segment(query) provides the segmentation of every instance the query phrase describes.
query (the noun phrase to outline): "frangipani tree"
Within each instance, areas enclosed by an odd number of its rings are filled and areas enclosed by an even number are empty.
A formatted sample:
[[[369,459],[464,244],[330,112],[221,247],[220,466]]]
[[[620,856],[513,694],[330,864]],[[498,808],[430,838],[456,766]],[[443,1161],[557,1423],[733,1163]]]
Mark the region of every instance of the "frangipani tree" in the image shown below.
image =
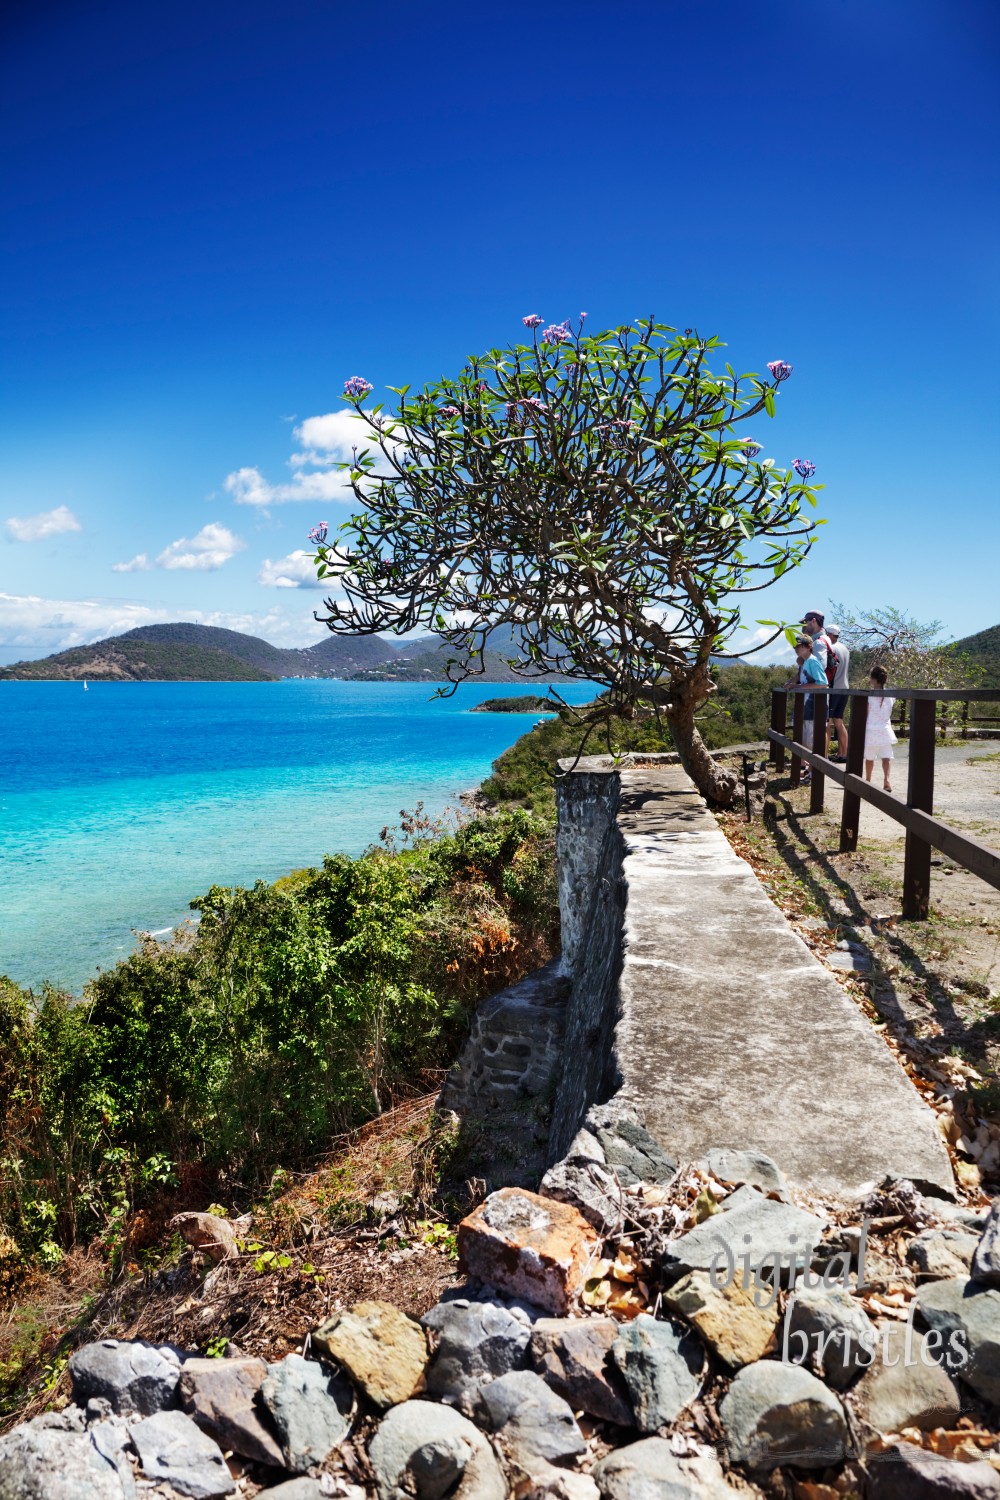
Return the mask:
[[[762,591],[805,557],[814,540],[815,464],[802,459],[781,470],[738,425],[764,414],[774,417],[779,386],[793,373],[789,364],[774,360],[765,375],[712,374],[707,360],[722,343],[648,320],[591,335],[567,322],[544,327],[534,314],[522,320],[532,340],[469,359],[458,375],[421,389],[394,388],[395,410],[363,406],[373,387],[359,376],[346,382],[345,393],[359,413],[359,442],[346,469],[360,510],[330,539],[325,524],[312,532],[320,576],[339,582],[342,598],[328,599],[322,620],[336,634],[355,635],[432,628],[454,649],[447,673],[451,685],[482,672],[487,639],[496,630],[514,630],[513,670],[528,677],[547,672],[603,684],[607,691],[587,713],[587,723],[648,711],[665,720],[686,769],[707,797],[725,803],[735,780],[713,763],[694,723],[713,690],[711,659],[747,653],[729,650],[743,623],[744,596]]]

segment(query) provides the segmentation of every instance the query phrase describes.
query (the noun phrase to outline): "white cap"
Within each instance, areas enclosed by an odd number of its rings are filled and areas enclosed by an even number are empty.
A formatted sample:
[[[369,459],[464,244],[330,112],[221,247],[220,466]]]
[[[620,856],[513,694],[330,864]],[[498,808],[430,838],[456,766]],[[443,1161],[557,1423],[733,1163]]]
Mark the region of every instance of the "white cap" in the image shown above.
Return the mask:
[[[837,636],[838,638],[841,632],[839,625],[834,624],[830,625],[826,625],[825,630],[828,635]]]

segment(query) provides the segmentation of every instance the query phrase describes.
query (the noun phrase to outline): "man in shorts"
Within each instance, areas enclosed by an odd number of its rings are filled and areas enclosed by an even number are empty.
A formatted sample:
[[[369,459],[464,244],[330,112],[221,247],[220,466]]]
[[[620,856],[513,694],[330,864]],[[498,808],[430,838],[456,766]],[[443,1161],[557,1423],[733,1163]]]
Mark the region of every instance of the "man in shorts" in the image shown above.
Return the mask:
[[[840,640],[840,627],[832,624],[825,627],[830,642],[829,651],[837,662],[836,673],[832,681],[829,713],[838,743],[838,753],[831,757],[834,761],[847,762],[848,734],[844,720],[848,700],[850,651]]]
[[[798,686],[805,690],[805,699],[803,733],[803,743],[807,749],[814,749],[815,708],[812,694],[816,691],[826,692],[828,687],[826,674],[813,651],[813,642],[809,636],[799,636],[795,643],[796,661],[795,675],[784,685],[786,691]],[[811,771],[807,764],[800,780],[807,783],[811,778]],[[825,747],[816,747],[818,753],[823,753]]]

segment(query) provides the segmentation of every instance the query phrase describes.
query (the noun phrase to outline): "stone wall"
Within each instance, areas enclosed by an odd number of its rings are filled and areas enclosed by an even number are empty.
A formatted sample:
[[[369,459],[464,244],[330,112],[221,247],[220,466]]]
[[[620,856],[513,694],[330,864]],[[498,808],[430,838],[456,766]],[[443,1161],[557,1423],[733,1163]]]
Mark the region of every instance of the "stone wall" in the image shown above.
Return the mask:
[[[565,1020],[565,1041],[550,1134],[550,1159],[563,1156],[591,1104],[607,1099],[620,1084],[613,1043],[618,1016],[625,892],[622,874],[624,847],[617,821],[620,797],[620,777],[612,764],[596,758],[557,782],[558,833],[557,842],[563,967],[572,984]]]
[[[539,1095],[555,1076],[561,1055],[569,983],[557,959],[484,1002],[475,1015],[469,1037],[456,1064],[451,1069],[442,1092],[441,1106],[461,1113],[486,1096],[499,1100]]]

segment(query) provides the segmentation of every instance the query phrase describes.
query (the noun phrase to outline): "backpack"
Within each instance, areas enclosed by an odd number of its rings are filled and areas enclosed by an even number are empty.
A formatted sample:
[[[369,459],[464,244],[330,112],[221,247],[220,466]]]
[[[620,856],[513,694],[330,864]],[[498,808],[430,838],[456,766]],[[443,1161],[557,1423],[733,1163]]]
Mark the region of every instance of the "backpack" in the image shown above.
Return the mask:
[[[820,634],[816,639],[825,645],[827,654],[826,675],[828,687],[832,688],[838,670],[839,662],[832,642],[827,636]]]

